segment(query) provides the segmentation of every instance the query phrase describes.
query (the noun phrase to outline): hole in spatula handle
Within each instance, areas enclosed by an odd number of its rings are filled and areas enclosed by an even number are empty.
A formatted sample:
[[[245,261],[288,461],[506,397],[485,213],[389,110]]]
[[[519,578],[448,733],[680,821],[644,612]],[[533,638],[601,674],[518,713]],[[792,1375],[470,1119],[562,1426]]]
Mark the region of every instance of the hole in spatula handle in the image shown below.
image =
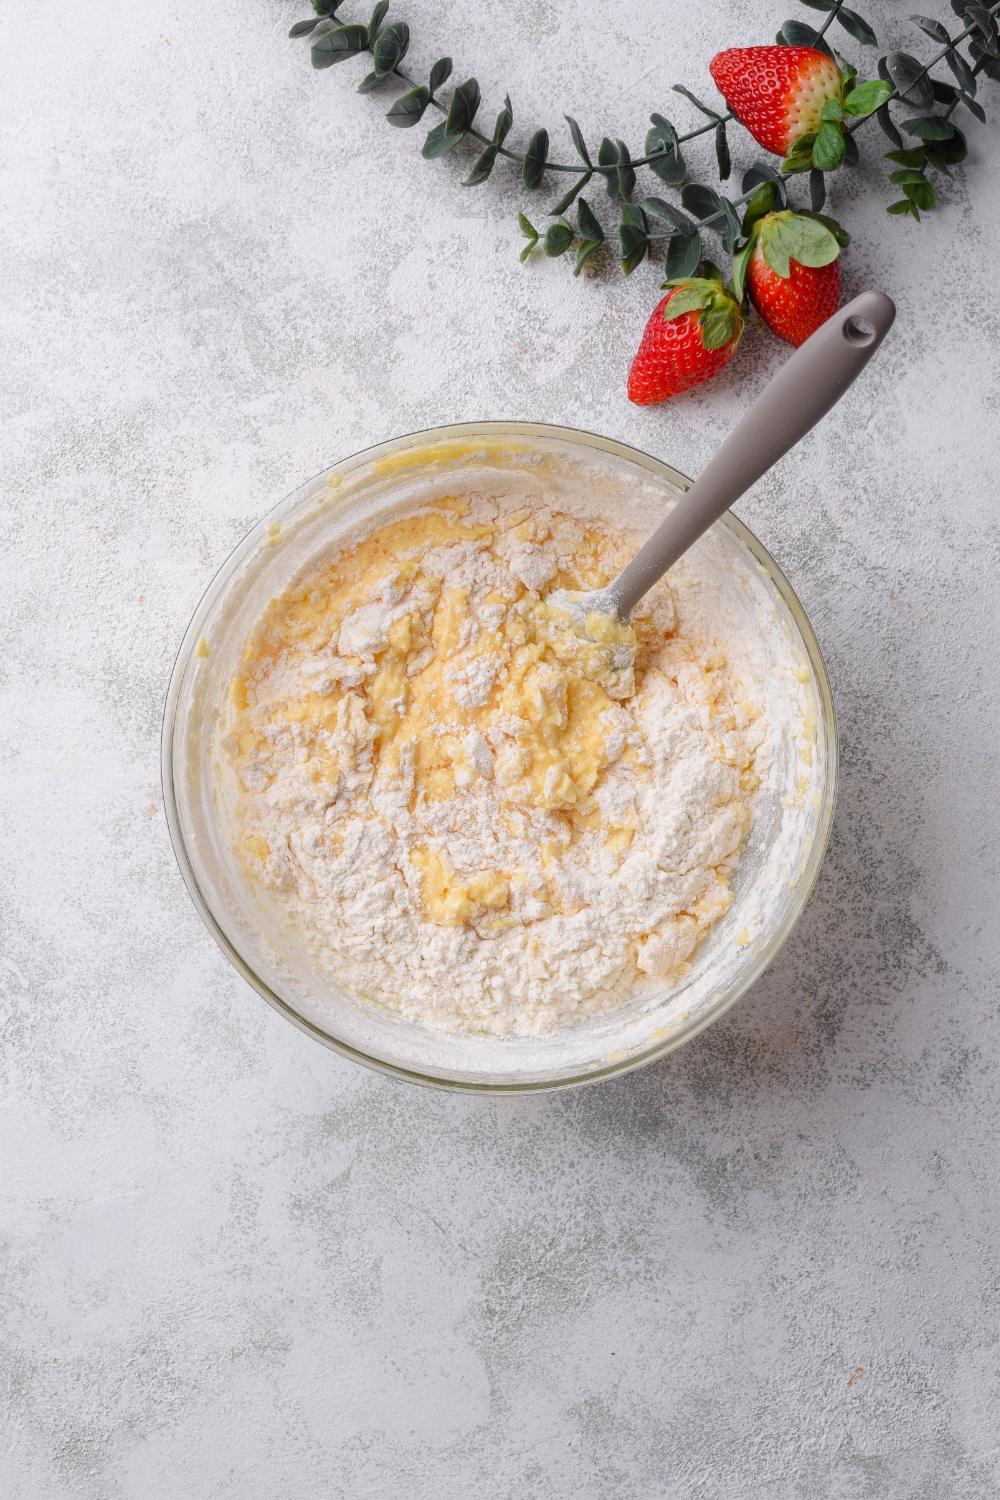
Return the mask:
[[[868,320],[859,316],[852,316],[846,320],[843,326],[844,337],[850,342],[857,345],[867,345],[876,337],[876,330]]]

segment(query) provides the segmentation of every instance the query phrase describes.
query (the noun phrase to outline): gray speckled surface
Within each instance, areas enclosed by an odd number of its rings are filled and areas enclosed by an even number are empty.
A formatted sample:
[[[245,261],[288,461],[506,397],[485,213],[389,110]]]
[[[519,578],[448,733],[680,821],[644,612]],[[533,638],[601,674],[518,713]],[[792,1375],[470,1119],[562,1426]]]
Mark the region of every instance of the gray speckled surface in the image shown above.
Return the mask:
[[[997,353],[997,130],[973,126],[974,161],[922,226],[889,219],[845,177],[839,202],[856,239],[844,262],[849,291],[874,279],[899,301],[898,331],[863,384],[738,510],[788,570],[826,649],[842,720],[843,781],[832,851],[809,909],[780,960],[728,1018],[659,1066],[579,1093],[513,1102],[452,1099],[372,1076],[323,1051],[271,1012],[228,968],[194,914],[170,853],[158,787],[158,718],[174,650],[202,587],[250,522],[326,461],[405,429],[478,416],[540,418],[600,429],[696,472],[784,353],[762,334],[714,385],[659,410],[629,408],[623,376],[658,286],[658,266],[574,281],[562,263],[519,268],[512,185],[465,192],[455,163],[423,163],[414,134],[390,132],[344,70],[318,75],[284,32],[303,7],[282,0],[6,3],[0,17],[5,73],[0,158],[3,546],[0,702],[3,893],[0,1274],[0,1490],[8,1500],[321,1500],[404,1494],[417,1500],[620,1500],[994,1497],[1000,1485],[997,811]],[[624,0],[607,19],[583,4],[494,6],[409,6],[416,66],[447,49],[482,81],[489,114],[508,85],[521,121],[574,109],[590,135],[611,124],[635,141],[651,107],[691,120],[669,83],[709,90],[705,62],[719,46],[768,39],[793,6],[782,0],[702,7]],[[896,6],[865,4],[887,43],[920,48]]]

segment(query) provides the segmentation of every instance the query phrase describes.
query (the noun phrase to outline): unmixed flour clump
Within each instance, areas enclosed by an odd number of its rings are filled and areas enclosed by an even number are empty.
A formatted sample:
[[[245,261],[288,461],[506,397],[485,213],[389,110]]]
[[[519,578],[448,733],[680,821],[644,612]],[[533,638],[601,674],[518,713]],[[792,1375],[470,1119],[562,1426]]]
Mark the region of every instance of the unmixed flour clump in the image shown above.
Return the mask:
[[[629,628],[608,620],[596,641],[545,600],[557,590],[598,588],[617,572],[635,544],[569,514],[513,498],[478,496],[445,500],[394,522],[326,564],[273,604],[255,631],[234,695],[225,751],[239,779],[240,854],[253,877],[269,890],[318,962],[355,993],[440,1029],[535,1034],[617,1006],[639,990],[676,984],[705,930],[725,911],[757,781],[753,759],[763,737],[762,713],[712,644],[678,631],[670,589],[662,581],[637,609]]]

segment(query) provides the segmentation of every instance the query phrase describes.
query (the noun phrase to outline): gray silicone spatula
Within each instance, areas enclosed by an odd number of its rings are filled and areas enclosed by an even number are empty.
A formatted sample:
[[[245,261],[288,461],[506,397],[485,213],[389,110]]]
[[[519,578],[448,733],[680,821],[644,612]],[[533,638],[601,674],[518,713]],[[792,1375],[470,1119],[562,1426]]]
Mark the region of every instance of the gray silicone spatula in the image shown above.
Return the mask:
[[[606,588],[585,594],[557,591],[547,601],[568,610],[582,623],[590,610],[627,619],[634,605],[721,515],[792,447],[834,406],[868,363],[893,324],[896,307],[885,293],[865,291],[831,317],[788,359],[723,444],[704,471],[620,574]]]

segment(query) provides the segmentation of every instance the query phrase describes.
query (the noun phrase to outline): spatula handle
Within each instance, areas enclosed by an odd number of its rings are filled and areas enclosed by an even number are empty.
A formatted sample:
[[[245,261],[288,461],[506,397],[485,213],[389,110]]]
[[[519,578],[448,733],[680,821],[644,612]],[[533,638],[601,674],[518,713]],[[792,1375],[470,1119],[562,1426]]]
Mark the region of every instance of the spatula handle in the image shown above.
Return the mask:
[[[658,578],[749,488],[788,451],[834,406],[868,363],[893,324],[896,307],[886,294],[869,290],[835,313],[788,359],[734,429],[702,474],[606,592],[623,620]]]

